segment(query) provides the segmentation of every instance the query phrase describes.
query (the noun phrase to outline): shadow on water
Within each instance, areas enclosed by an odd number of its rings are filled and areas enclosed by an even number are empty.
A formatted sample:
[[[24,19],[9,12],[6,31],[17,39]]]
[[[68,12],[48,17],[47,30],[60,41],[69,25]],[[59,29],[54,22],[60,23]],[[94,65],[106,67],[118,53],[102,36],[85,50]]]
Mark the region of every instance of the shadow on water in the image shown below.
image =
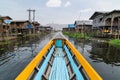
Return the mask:
[[[28,37],[22,38],[24,37],[19,37],[17,40],[13,41],[12,40],[10,44],[2,45],[0,45],[0,65],[2,65],[7,62],[11,59],[15,57],[13,56],[17,56],[16,55],[15,53],[18,52],[22,51],[21,52],[26,50],[30,50],[28,49],[31,48],[33,54],[33,51],[36,46],[33,46],[33,44],[37,45],[36,44],[35,42],[39,39],[35,37],[30,38],[32,37]]]
[[[97,40],[84,40],[84,39],[77,41],[77,40],[72,38],[68,38],[70,41],[81,53],[92,66],[101,76],[104,80],[120,80],[120,48],[117,48],[108,44],[108,43],[100,41],[99,39]]]
[[[17,40],[11,41],[11,43],[7,45],[0,45],[0,80],[14,80],[15,78],[25,67],[36,55],[45,45],[46,44],[47,44],[52,37],[52,35],[50,34],[48,35],[35,36],[31,37],[27,36],[28,37],[19,37]]]
[[[9,44],[4,45],[0,45],[0,66],[7,62],[12,58],[15,57],[13,56],[15,55],[10,53],[14,50],[14,47],[12,47],[16,44],[12,43],[14,44],[11,44],[7,45]]]
[[[98,42],[92,42],[93,44],[92,45],[92,49],[90,53],[91,54],[90,58],[94,60],[94,62],[103,62],[107,64],[111,64],[115,66],[120,66],[120,55],[119,51],[120,53],[120,48],[118,48],[111,46],[107,43],[101,43],[103,42],[96,43]]]

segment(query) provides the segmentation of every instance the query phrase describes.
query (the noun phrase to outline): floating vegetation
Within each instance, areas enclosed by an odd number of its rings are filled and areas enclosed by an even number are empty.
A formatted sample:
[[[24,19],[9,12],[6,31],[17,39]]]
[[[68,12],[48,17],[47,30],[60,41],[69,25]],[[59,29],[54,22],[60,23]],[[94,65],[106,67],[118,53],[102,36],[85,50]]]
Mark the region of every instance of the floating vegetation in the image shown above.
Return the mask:
[[[82,33],[76,32],[63,32],[63,34],[67,35],[72,38],[81,39],[88,39],[91,38],[87,35]]]

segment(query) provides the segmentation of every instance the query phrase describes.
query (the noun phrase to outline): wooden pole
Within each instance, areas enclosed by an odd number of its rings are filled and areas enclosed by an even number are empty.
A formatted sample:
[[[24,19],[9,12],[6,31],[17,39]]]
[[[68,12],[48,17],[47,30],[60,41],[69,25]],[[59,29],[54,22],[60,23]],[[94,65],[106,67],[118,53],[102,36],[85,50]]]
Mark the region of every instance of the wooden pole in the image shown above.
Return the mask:
[[[35,23],[34,25],[35,19],[35,11],[37,10],[33,10],[33,25],[34,23],[33,28],[33,32],[35,35]]]
[[[111,20],[111,37],[113,33],[113,19],[114,19],[112,15]]]
[[[31,23],[31,11],[33,10],[29,9],[27,10],[29,14],[28,19]]]
[[[120,23],[120,18],[118,18],[118,40],[119,38],[119,32],[120,24],[119,21]]]

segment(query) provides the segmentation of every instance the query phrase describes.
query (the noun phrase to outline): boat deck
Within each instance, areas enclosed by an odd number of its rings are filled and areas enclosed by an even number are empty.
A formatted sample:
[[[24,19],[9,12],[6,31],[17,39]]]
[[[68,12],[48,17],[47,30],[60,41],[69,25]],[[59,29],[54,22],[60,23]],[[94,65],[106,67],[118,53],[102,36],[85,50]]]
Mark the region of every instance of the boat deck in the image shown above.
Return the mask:
[[[69,80],[69,76],[66,64],[64,56],[65,55],[62,49],[63,48],[56,48],[56,52],[55,57],[53,62],[53,66],[50,73],[49,80]]]
[[[30,79],[39,80],[83,80],[87,79],[87,76],[82,74],[84,72],[80,72],[82,71],[82,67],[77,61],[74,57],[74,56],[69,50],[67,46],[65,44],[64,48],[55,48],[53,45],[52,48],[51,47],[50,52],[46,54],[46,57],[45,55],[41,63],[39,64],[42,66],[38,67],[38,68],[35,76],[32,78]]]
[[[102,80],[102,79],[89,64],[84,58],[75,48],[68,40],[61,38],[55,38],[49,42],[40,52],[28,65],[21,73],[16,79],[17,80],[49,80]],[[58,37],[62,37],[61,35],[59,36],[55,36]]]

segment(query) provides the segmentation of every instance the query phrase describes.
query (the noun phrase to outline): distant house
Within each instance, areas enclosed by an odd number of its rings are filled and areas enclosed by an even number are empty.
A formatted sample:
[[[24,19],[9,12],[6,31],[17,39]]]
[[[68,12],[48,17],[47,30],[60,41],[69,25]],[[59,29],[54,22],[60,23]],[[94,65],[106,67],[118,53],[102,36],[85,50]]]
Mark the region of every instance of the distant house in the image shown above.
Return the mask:
[[[63,33],[64,32],[69,31],[75,31],[75,25],[73,24],[68,24],[68,27],[62,28]]]
[[[75,28],[75,25],[73,24],[68,24],[68,28]]]
[[[40,23],[36,21],[34,21],[33,23],[32,21],[33,29],[33,33],[35,33],[39,32]]]
[[[69,28],[62,28],[63,33],[64,32],[69,31]]]
[[[119,31],[120,27],[120,10],[114,10],[110,12],[95,12],[90,18],[90,20],[93,20],[93,28],[95,28],[103,30],[105,32],[115,33]]]
[[[1,16],[0,19],[0,33],[1,37],[3,35],[8,35],[9,33],[10,25],[10,21],[11,23],[12,18],[8,16]]]
[[[86,32],[91,30],[92,28],[92,21],[88,20],[77,20],[77,22],[76,20],[74,24],[77,32]]]
[[[53,28],[49,26],[39,26],[38,30],[41,32],[49,33],[54,30],[53,29]]]
[[[38,29],[38,31],[42,32],[46,31],[45,30],[44,26],[39,26]]]
[[[49,26],[45,26],[45,29],[46,33],[50,33],[53,29],[53,28]]]
[[[75,31],[75,25],[73,24],[68,24],[68,30],[71,31]]]
[[[36,21],[32,22],[32,23],[35,29],[39,29],[38,28],[40,25],[40,23]]]
[[[29,29],[32,29],[33,27],[32,23],[31,25],[30,22],[27,20],[18,20],[20,21],[14,20],[16,21],[12,21],[10,25],[11,25],[11,29],[12,33],[15,33],[20,34],[18,33],[22,34],[27,33]]]

